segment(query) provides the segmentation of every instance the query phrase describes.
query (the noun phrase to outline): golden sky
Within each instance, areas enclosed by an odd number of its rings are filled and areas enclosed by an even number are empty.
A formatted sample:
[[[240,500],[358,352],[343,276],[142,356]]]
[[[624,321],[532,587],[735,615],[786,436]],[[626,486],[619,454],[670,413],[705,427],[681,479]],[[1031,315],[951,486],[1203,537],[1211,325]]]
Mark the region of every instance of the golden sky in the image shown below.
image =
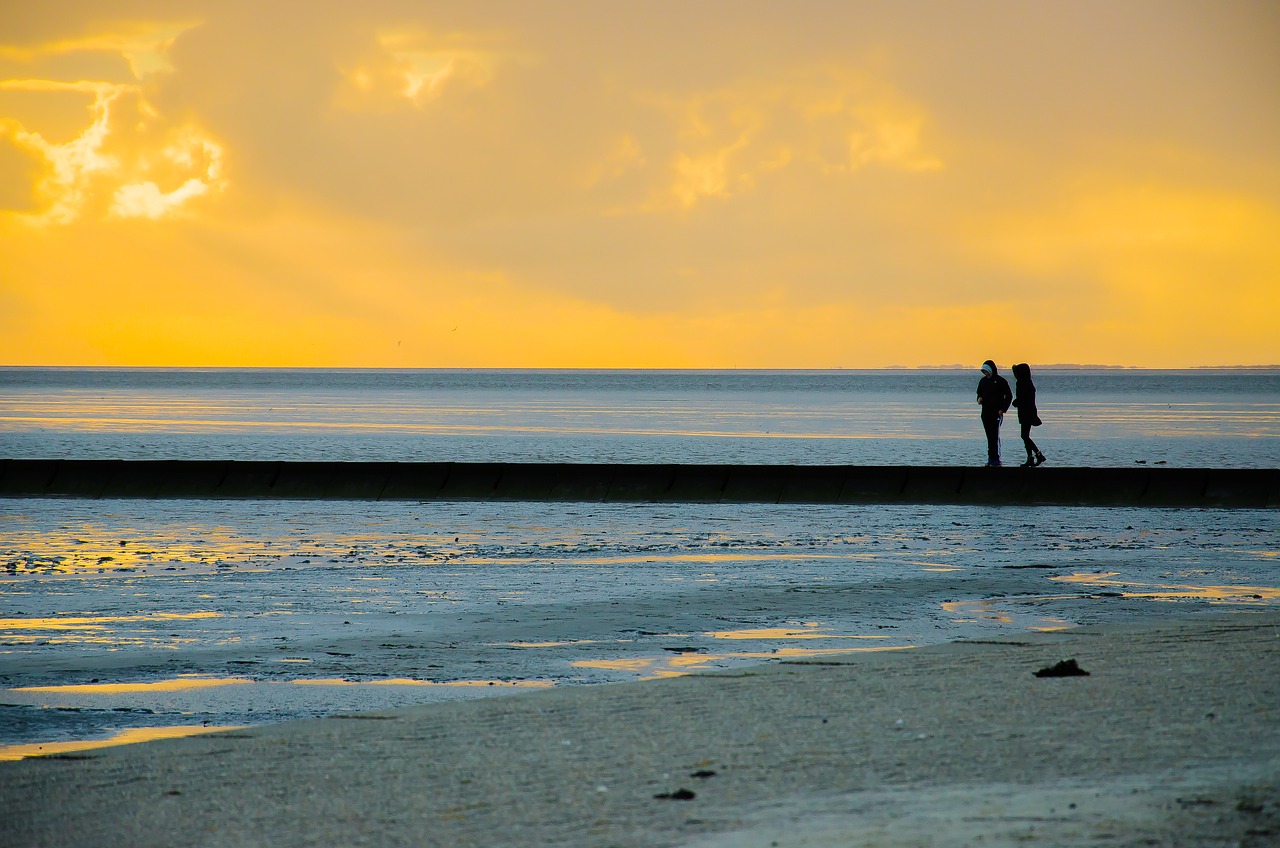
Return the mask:
[[[1271,0],[992,2],[466,0],[54,2],[0,2],[0,364],[467,367],[696,367],[817,368],[1025,361],[1177,366],[1280,363],[1280,10]]]

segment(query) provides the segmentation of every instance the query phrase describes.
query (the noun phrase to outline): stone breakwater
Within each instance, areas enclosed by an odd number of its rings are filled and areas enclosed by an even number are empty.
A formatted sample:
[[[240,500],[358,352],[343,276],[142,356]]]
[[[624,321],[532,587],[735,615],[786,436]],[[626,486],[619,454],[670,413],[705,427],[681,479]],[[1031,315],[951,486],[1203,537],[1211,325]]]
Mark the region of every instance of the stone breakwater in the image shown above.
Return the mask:
[[[1280,469],[1149,468],[973,468],[953,466],[764,465],[559,463],[319,462],[188,460],[54,460],[0,459],[0,497],[396,500],[427,501],[574,501],[578,502],[856,504],[881,503],[1280,508]]]

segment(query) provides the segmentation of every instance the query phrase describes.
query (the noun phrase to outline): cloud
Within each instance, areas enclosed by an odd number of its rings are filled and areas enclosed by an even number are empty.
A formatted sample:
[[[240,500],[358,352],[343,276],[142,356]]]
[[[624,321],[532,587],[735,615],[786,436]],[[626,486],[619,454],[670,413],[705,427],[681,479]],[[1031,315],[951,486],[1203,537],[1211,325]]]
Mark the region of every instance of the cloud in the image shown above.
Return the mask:
[[[125,91],[125,87],[106,83],[58,83],[40,80],[0,80],[0,88],[33,91],[71,91],[93,93],[94,101],[91,109],[94,119],[79,136],[68,142],[60,144],[49,143],[40,134],[28,131],[21,124],[10,122],[0,130],[18,146],[42,158],[46,166],[34,189],[34,194],[45,202],[43,211],[23,216],[32,223],[66,223],[75,219],[86,201],[90,184],[96,175],[117,169],[118,163],[115,158],[103,152],[113,105]]]
[[[122,186],[116,191],[110,213],[123,218],[134,217],[160,218],[177,210],[189,199],[200,196],[208,192],[208,184],[196,178],[191,178],[177,188],[165,193],[155,182],[135,183]]]
[[[31,193],[40,208],[17,210],[20,221],[32,225],[69,224],[85,214],[158,218],[177,212],[191,199],[225,187],[221,147],[192,123],[177,124],[165,119],[146,96],[146,82],[154,76],[173,72],[167,53],[181,34],[199,25],[197,20],[179,23],[138,21],[116,25],[113,29],[86,36],[57,39],[30,46],[0,45],[0,59],[38,67],[44,59],[73,54],[115,54],[126,60],[135,82],[85,79],[25,78],[0,79],[0,92],[18,92],[38,96],[77,94],[93,98],[88,108],[90,119],[67,141],[52,141],[19,118],[0,119],[0,135],[38,161]],[[157,178],[166,178],[176,186],[165,191]],[[38,106],[34,122],[40,122]]]
[[[496,54],[486,51],[466,48],[442,49],[430,46],[430,39],[418,33],[393,32],[384,34],[378,39],[381,45],[401,66],[404,79],[402,94],[417,105],[439,96],[452,84],[480,88],[486,85],[493,79],[500,58]]]
[[[451,89],[480,89],[490,84],[501,67],[518,58],[487,45],[494,40],[491,36],[459,34],[437,35],[415,28],[378,31],[355,59],[339,66],[343,81],[335,94],[334,103],[337,108],[352,112],[377,111],[399,108],[422,108]]]
[[[685,209],[711,197],[725,199],[753,191],[767,175],[800,167],[830,178],[849,177],[870,166],[917,172],[940,170],[944,165],[938,155],[929,151],[925,139],[928,117],[926,109],[867,71],[853,66],[832,64],[821,67],[798,66],[781,75],[764,80],[747,79],[711,90],[682,96],[664,92],[645,92],[641,101],[656,105],[668,118],[667,135],[659,144],[671,148],[669,193]]]
[[[635,138],[630,133],[624,133],[615,141],[610,149],[603,157],[591,162],[585,170],[582,183],[587,189],[599,186],[613,184],[628,173],[646,167],[648,161]]]
[[[67,142],[53,143],[14,120],[0,122],[0,135],[42,162],[32,193],[42,202],[39,209],[17,214],[22,221],[32,225],[67,224],[88,213],[157,218],[176,211],[193,198],[225,187],[220,146],[191,123],[172,127],[149,103],[138,86],[86,81],[67,83],[44,80],[0,80],[0,90],[55,93],[75,92],[92,95],[91,121],[79,134]],[[157,173],[166,176],[178,186],[166,192],[155,179],[139,179]],[[108,197],[112,199],[108,210],[102,211]]]
[[[117,24],[116,28],[86,36],[61,38],[31,46],[15,45],[0,45],[0,59],[30,64],[49,58],[70,54],[99,53],[119,55],[126,61],[134,79],[142,81],[158,73],[172,72],[173,68],[168,59],[168,51],[181,34],[198,25],[198,20],[179,22],[136,21]]]

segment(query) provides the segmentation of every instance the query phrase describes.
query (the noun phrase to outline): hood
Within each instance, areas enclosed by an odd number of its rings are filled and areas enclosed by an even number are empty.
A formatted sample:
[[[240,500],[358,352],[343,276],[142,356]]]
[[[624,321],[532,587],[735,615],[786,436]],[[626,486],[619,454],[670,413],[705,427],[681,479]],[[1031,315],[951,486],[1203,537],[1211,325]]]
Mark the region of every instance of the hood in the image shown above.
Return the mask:
[[[982,370],[989,371],[989,376],[993,377],[998,375],[998,370],[993,360],[987,360],[983,363]]]
[[[1031,379],[1031,372],[1028,364],[1024,363],[1013,365],[1012,372],[1015,377],[1020,380]]]

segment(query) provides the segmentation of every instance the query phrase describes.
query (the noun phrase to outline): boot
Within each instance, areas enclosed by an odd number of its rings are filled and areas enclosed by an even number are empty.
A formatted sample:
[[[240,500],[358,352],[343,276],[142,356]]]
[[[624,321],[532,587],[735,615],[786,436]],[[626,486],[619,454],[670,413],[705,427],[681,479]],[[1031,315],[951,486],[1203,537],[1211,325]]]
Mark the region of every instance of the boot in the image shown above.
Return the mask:
[[[1033,467],[1038,464],[1035,460],[1035,458],[1029,453],[1026,462],[1022,463],[1019,467]]]
[[[1035,456],[1035,460],[1034,465],[1037,466],[1042,464],[1047,460],[1043,453],[1037,452]]]

